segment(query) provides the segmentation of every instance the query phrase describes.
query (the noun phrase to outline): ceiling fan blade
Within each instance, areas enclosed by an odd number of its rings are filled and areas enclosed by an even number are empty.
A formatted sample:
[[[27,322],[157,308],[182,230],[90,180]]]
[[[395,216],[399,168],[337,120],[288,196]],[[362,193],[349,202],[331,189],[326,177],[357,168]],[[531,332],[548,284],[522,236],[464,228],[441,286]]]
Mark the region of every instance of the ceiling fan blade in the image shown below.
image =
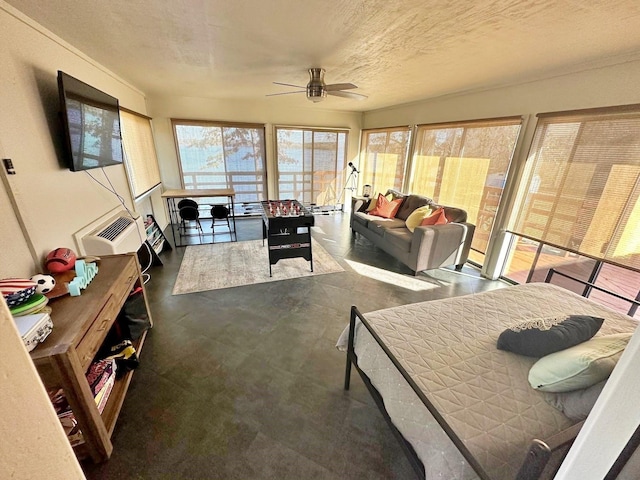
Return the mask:
[[[265,95],[267,96],[275,96],[292,94],[299,93],[304,93],[307,91],[305,90],[302,90],[298,91],[294,91],[278,93],[270,94]]]
[[[302,86],[285,83],[277,82],[273,82],[273,84],[286,86],[293,87],[297,88],[306,89],[306,86]]]
[[[330,91],[345,90],[358,88],[357,86],[351,83],[342,83],[338,84],[329,84],[325,86],[325,88],[328,92]]]
[[[360,94],[353,92],[349,92],[338,90],[340,91],[327,91],[328,96],[329,95],[336,96],[353,99],[360,100],[364,100],[368,98],[366,95]]]

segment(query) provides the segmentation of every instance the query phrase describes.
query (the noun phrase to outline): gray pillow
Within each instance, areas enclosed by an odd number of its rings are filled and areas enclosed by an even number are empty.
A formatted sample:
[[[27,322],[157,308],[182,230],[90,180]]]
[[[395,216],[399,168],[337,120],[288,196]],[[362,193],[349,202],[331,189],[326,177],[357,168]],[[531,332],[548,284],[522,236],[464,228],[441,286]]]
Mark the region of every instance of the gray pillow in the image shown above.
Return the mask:
[[[560,393],[545,393],[545,401],[563,413],[570,419],[576,421],[581,421],[587,418],[595,403],[606,383],[606,380],[585,389],[581,389],[573,391]]]
[[[570,315],[565,317],[544,318],[528,320],[512,326],[501,333],[497,341],[497,348],[522,355],[534,357],[542,357],[555,352],[569,348],[592,338],[599,330],[604,320],[603,318],[584,315]]]
[[[405,197],[401,205],[396,214],[395,218],[398,218],[402,220],[406,220],[410,214],[418,208],[427,205],[431,204],[431,199],[423,196],[415,195],[411,194],[411,195]]]

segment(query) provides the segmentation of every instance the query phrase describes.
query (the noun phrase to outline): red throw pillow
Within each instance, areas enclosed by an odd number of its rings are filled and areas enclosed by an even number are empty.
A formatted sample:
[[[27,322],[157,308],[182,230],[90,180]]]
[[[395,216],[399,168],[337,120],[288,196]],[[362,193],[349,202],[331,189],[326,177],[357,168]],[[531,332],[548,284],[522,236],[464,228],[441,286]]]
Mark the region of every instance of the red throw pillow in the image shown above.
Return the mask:
[[[449,223],[445,215],[443,207],[437,209],[428,217],[423,220],[420,225],[423,226],[439,225]]]
[[[379,194],[377,202],[375,208],[368,213],[371,215],[379,216],[385,218],[394,218],[404,198],[400,198],[395,200],[389,201],[383,194]]]

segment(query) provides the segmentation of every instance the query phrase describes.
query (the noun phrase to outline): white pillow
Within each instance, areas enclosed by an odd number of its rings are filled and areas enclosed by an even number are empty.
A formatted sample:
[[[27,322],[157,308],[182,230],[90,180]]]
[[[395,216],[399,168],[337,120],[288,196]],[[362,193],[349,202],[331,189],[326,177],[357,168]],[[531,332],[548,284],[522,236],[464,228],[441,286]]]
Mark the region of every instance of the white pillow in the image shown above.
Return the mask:
[[[412,232],[414,232],[415,228],[420,225],[423,220],[427,217],[431,215],[432,211],[429,206],[424,206],[416,209],[408,216],[405,222],[406,227]]]
[[[535,389],[546,392],[565,392],[589,387],[609,377],[628,342],[631,337],[632,333],[625,333],[594,338],[567,349],[550,354],[541,358],[531,367],[528,378],[531,386]]]

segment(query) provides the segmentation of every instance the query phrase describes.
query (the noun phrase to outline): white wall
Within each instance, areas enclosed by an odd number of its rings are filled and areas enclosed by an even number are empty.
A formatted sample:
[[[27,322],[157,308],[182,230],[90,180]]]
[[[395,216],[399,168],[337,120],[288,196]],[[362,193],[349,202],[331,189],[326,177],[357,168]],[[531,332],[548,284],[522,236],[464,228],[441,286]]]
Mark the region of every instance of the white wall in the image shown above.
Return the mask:
[[[0,232],[0,245],[3,246],[0,265],[0,278],[5,278],[16,276],[15,272],[29,272],[34,271],[37,267],[34,261],[34,255],[31,250],[28,240],[24,235],[21,228],[19,212],[14,207],[10,193],[7,188],[8,182],[8,176],[3,168],[0,168],[0,216],[1,223]],[[0,157],[5,158],[2,151],[0,147]]]
[[[0,299],[0,376],[1,380],[0,409],[0,469],[0,479],[40,480],[45,478],[49,480],[64,480],[85,479],[83,473],[58,419],[44,387],[14,324],[13,319],[4,301]]]
[[[549,79],[495,89],[439,98],[365,113],[363,121],[363,128],[372,128],[388,126],[490,118],[505,116],[534,114],[538,113],[607,106],[640,103],[640,90],[637,85],[640,78],[640,59],[629,58],[626,62],[610,66],[594,67],[578,73],[569,74]]]
[[[180,179],[178,161],[171,123],[171,119],[207,120],[241,122],[265,124],[265,138],[267,158],[268,193],[273,197],[276,192],[276,180],[270,173],[275,171],[274,125],[287,125],[311,127],[320,127],[349,128],[348,161],[357,162],[362,113],[342,112],[323,109],[322,104],[309,103],[307,108],[283,108],[279,106],[277,97],[255,102],[237,101],[188,97],[149,97],[148,102],[149,111],[152,118],[159,162],[164,187],[168,189],[182,188]]]
[[[146,114],[146,101],[142,93],[0,0],[0,37],[2,44],[0,51],[0,70],[2,74],[0,85],[0,141],[3,156],[13,160],[16,174],[7,177],[8,194],[13,198],[23,219],[27,238],[32,244],[36,258],[26,262],[23,256],[3,255],[2,276],[32,276],[34,265],[38,270],[42,257],[49,251],[57,247],[67,247],[77,250],[72,234],[120,205],[115,196],[97,184],[84,172],[71,172],[63,162],[62,132],[58,116],[59,104],[57,85],[57,71],[61,70],[119,99],[121,106]],[[117,191],[131,208],[132,201],[125,172],[123,166],[112,166],[104,169]],[[90,171],[98,180],[107,183],[100,169]],[[16,234],[15,243],[25,242]]]

